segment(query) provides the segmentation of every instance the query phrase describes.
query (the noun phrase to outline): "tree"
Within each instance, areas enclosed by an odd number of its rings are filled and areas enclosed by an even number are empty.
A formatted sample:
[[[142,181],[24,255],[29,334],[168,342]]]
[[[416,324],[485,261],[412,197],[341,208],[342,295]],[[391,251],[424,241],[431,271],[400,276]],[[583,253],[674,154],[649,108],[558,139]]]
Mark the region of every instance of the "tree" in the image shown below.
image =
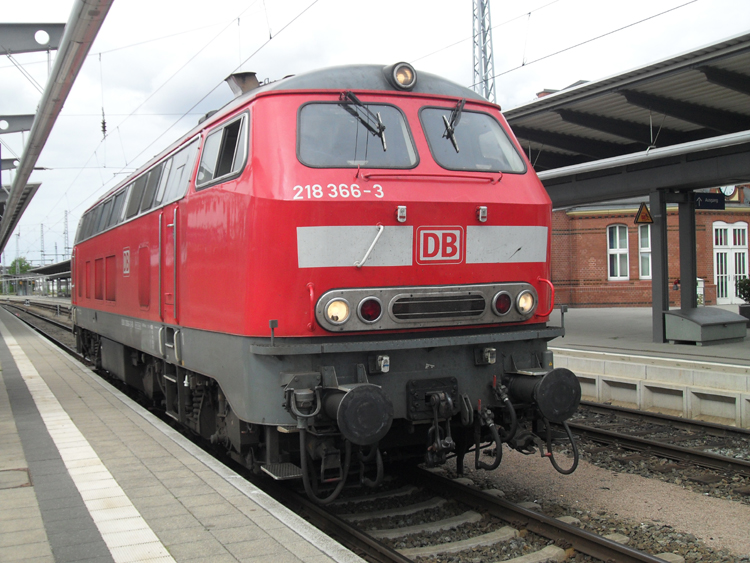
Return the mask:
[[[11,277],[28,272],[32,267],[32,266],[25,257],[18,257],[6,268],[5,273],[7,276]],[[11,282],[9,290],[10,293],[17,293],[18,289],[18,284],[15,282]]]
[[[6,273],[13,275],[25,273],[32,268],[32,266],[25,257],[19,257],[14,259],[10,266],[7,268]]]

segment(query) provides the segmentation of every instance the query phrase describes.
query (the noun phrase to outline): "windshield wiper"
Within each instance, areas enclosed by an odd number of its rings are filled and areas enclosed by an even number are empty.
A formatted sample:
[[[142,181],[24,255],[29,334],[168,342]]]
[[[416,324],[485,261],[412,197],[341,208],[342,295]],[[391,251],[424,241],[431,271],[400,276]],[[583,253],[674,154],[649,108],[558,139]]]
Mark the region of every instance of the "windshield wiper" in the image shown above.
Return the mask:
[[[464,105],[465,105],[467,99],[462,99],[457,102],[450,115],[449,119],[444,115],[442,116],[445,126],[445,133],[443,134],[443,138],[448,138],[451,142],[456,152],[460,152],[455,134],[455,130],[460,120]]]
[[[375,113],[370,110],[350,91],[345,91],[340,96],[341,106],[352,115],[357,118],[364,127],[373,135],[380,138],[383,148],[383,152],[387,151],[385,132],[386,128],[383,123],[379,112]]]

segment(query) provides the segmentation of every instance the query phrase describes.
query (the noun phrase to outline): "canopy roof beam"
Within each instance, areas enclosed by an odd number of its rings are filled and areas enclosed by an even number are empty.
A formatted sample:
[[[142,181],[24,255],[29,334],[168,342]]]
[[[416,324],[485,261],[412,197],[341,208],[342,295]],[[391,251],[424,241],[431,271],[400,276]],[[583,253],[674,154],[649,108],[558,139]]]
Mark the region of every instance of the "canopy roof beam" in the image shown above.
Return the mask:
[[[688,102],[681,101],[651,94],[635,91],[623,90],[618,93],[624,96],[628,103],[677,118],[681,120],[724,133],[733,133],[750,129],[750,119],[744,115]]]

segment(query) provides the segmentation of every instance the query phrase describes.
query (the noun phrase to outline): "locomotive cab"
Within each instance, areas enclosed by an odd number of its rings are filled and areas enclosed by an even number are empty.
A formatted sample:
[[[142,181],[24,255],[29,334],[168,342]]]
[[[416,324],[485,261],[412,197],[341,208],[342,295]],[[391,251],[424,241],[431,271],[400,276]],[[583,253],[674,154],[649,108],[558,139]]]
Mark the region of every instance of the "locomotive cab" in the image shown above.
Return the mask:
[[[235,458],[278,479],[301,479],[308,494],[319,502],[332,502],[353,472],[368,487],[381,483],[387,464],[408,461],[435,466],[455,455],[460,473],[466,453],[473,452],[477,469],[496,469],[505,444],[523,453],[552,454],[551,423],[564,424],[580,403],[580,385],[572,371],[555,367],[546,343],[564,332],[547,324],[555,296],[550,277],[551,202],[497,107],[466,88],[400,63],[387,67],[360,65],[316,71],[247,90],[106,196],[84,215],[76,245],[75,323],[80,348],[114,374],[164,405],[166,412],[199,434],[225,445]],[[489,463],[481,455],[487,444],[495,446]]]

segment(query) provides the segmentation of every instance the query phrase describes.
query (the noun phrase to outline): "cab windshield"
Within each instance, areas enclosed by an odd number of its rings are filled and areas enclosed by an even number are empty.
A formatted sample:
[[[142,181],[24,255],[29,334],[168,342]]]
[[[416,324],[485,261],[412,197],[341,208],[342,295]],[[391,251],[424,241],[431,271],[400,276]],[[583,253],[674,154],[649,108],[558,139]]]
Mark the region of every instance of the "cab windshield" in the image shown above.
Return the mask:
[[[301,108],[298,119],[298,158],[306,166],[332,168],[413,168],[417,163],[417,156],[406,120],[400,110],[393,106],[378,104],[361,104],[345,101],[334,103],[309,103]]]
[[[433,158],[441,167],[452,170],[513,173],[524,173],[527,168],[498,121],[488,114],[461,110],[457,117],[455,108],[428,108],[420,110],[420,118]]]

